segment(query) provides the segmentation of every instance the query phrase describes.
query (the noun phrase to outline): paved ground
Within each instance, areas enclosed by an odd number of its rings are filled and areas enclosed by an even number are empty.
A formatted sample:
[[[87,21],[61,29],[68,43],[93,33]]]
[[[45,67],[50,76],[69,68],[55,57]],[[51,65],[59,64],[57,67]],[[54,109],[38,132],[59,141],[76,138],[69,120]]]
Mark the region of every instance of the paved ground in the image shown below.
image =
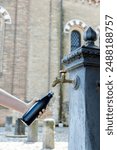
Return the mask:
[[[0,131],[0,150],[42,150],[42,129],[40,126],[38,133],[38,142],[32,142],[34,143],[28,142],[27,141],[27,137],[20,138],[12,137],[7,136],[10,135],[14,135],[14,128],[12,128],[12,131],[5,131],[5,128],[2,128],[1,126]],[[55,130],[55,150],[67,150],[68,148],[68,128],[64,127],[60,128],[61,127],[56,127]],[[27,128],[26,130],[26,136],[27,134]]]
[[[27,143],[29,144],[22,142],[3,142],[1,143],[0,144],[0,150],[43,150],[42,147],[42,143],[40,142],[36,143],[38,142],[34,143]],[[57,143],[59,142],[55,143],[55,149],[52,150],[67,150],[67,143],[61,142]]]

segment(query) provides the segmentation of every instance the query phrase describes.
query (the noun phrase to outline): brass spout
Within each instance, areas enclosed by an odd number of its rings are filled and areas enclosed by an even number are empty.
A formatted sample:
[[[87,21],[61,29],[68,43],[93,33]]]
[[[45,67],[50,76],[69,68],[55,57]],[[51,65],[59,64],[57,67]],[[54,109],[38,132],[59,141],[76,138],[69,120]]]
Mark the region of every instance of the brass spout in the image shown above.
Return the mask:
[[[53,81],[52,86],[53,87],[54,87],[58,84],[62,82],[61,81],[60,78],[56,77],[57,78]]]
[[[53,81],[52,86],[53,87],[54,87],[58,84],[69,83],[74,83],[74,80],[66,79],[66,71],[62,70],[60,71],[61,77],[60,78],[56,77],[57,78]]]

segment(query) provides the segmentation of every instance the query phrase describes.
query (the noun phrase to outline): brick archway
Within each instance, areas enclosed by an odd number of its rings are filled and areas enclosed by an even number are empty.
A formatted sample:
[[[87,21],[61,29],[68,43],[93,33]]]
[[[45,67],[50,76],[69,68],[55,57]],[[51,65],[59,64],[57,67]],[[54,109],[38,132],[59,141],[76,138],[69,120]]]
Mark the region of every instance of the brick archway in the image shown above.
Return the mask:
[[[88,26],[86,23],[81,20],[77,19],[73,19],[69,21],[68,21],[65,26],[64,28],[64,32],[66,33],[70,33],[69,32],[74,26],[76,26],[84,31]]]
[[[5,23],[7,24],[11,24],[11,18],[9,14],[6,9],[1,6],[0,7],[0,13],[2,17],[3,18]]]

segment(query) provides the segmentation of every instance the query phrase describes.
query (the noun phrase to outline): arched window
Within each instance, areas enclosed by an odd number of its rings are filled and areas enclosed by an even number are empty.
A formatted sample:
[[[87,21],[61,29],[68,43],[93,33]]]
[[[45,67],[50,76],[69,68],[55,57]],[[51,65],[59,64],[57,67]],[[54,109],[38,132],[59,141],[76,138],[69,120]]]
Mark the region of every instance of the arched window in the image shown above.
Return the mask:
[[[80,32],[76,31],[78,30],[73,30],[71,33],[71,51],[73,51],[80,47],[81,45],[81,36]]]

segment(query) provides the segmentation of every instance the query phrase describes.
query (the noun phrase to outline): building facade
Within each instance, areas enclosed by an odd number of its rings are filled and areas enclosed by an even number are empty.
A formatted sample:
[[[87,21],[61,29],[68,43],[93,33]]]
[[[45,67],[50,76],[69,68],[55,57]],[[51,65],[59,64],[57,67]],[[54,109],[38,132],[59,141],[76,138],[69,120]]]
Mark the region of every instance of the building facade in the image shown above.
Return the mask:
[[[98,35],[99,30],[100,18],[100,10],[99,1],[61,0],[45,0],[41,1],[37,0],[9,0],[0,0],[0,5],[6,9],[10,15],[12,22],[11,24],[5,24],[2,11],[1,13],[0,44],[0,88],[5,90],[23,100],[31,101],[35,96],[40,98],[46,94],[49,90],[53,90],[54,94],[54,98],[52,100],[49,105],[49,109],[46,116],[53,116],[57,123],[62,122],[68,126],[68,110],[69,96],[68,91],[69,85],[58,85],[54,88],[51,86],[54,79],[61,74],[58,72],[64,68],[61,63],[61,59],[72,50],[83,44],[83,33],[87,26],[92,26],[96,30]],[[5,116],[10,115],[14,115],[13,111],[0,107],[0,123],[4,125]],[[79,38],[79,42],[75,42],[75,37]],[[99,45],[98,40],[96,45]]]

